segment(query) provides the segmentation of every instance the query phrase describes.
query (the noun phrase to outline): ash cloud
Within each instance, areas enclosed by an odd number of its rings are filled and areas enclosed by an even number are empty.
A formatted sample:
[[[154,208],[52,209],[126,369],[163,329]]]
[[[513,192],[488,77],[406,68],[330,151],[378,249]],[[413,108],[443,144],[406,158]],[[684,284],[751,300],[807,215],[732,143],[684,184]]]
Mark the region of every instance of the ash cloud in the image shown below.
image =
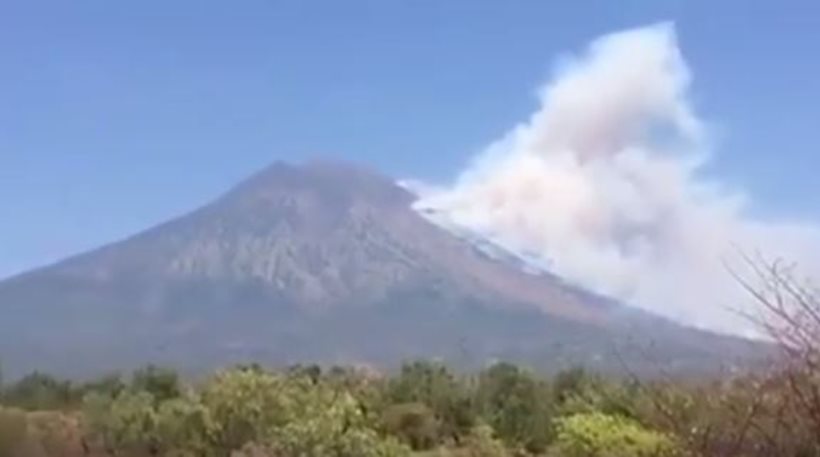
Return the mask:
[[[691,74],[679,50],[672,24],[660,24],[599,37],[581,54],[564,59],[556,67],[554,78],[539,91],[540,107],[531,116],[481,152],[449,186],[414,185],[424,190],[415,206],[437,223],[478,233],[508,248],[542,260],[550,270],[570,281],[625,302],[700,327],[740,334],[747,333],[750,324],[736,312],[749,301],[726,270],[724,261],[738,251],[761,252],[797,261],[806,274],[820,273],[820,230],[814,224],[762,221],[749,215],[750,198],[744,193],[702,176],[701,171],[710,158],[709,129],[694,111],[688,95]]]

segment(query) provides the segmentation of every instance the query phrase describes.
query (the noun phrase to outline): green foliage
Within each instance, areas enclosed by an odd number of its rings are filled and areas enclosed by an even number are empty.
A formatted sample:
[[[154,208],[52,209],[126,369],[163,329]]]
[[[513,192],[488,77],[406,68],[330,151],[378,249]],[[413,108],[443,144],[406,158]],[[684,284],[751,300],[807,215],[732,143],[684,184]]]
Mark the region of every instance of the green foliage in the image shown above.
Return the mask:
[[[410,452],[394,438],[383,437],[371,428],[358,400],[350,393],[311,376],[295,375],[278,375],[252,370],[236,370],[221,373],[204,386],[201,395],[202,404],[208,413],[208,435],[214,448],[223,453],[243,449],[252,444],[255,449],[264,449],[272,455],[329,457],[380,456],[399,456]]]
[[[734,455],[746,457],[819,455],[816,429],[793,391],[795,383],[804,383],[806,392],[817,382],[811,373],[760,377],[745,375],[714,382],[698,383],[671,380],[642,383],[606,378],[575,369],[548,380],[511,364],[499,363],[475,375],[457,376],[440,363],[421,361],[407,364],[395,376],[386,378],[360,369],[335,367],[325,371],[317,366],[294,366],[280,372],[270,372],[255,364],[220,372],[196,385],[182,385],[175,372],[150,366],[137,371],[127,385],[115,374],[80,385],[36,373],[10,385],[5,397],[24,408],[47,410],[0,409],[0,457],[75,457],[81,455],[117,455],[125,457],[391,457],[395,456],[466,457],[548,456],[553,457],[646,457]]]
[[[336,457],[381,457],[409,455],[409,450],[401,445],[394,438],[382,438],[373,430],[365,426],[362,413],[353,397],[345,393],[332,392],[321,388],[315,395],[308,396],[295,417],[284,426],[273,430],[270,438],[271,446],[278,451],[277,455],[295,456]]]
[[[593,378],[583,367],[575,367],[560,372],[556,375],[553,381],[553,394],[554,398],[557,403],[563,403],[570,397],[576,394],[586,387],[590,383]]]
[[[553,386],[553,398],[555,402],[558,416],[566,416],[583,413],[599,412],[636,419],[640,394],[638,385],[632,381],[622,381],[614,379],[607,379],[599,375],[590,373],[581,368],[574,368],[557,374]]]
[[[681,451],[672,438],[664,434],[644,428],[632,420],[617,416],[597,412],[572,415],[558,420],[554,452],[561,457],[668,457],[681,455]]]
[[[203,385],[201,389],[159,401],[150,393],[144,390],[126,389],[114,398],[97,393],[88,395],[85,402],[85,416],[89,429],[107,448],[112,449],[181,456],[227,456],[234,452],[263,452],[271,455],[331,457],[375,456],[398,456],[410,452],[394,438],[381,437],[368,423],[359,403],[353,395],[319,379],[294,373],[278,375],[259,370],[239,369],[219,373]]]
[[[201,402],[198,396],[190,394],[168,400],[160,404],[156,410],[154,435],[159,448],[164,450],[168,453],[181,456],[211,456],[213,448],[208,437],[214,428],[210,413]]]
[[[490,426],[484,425],[480,425],[473,428],[464,443],[463,442],[466,457],[503,457],[509,454],[501,441],[494,436],[494,431]]]
[[[638,394],[632,386],[614,382],[597,379],[581,386],[574,392],[566,396],[563,402],[558,405],[560,415],[564,416],[581,413],[600,412],[607,414],[633,418],[637,416],[636,403]]]
[[[317,383],[322,375],[322,371],[321,367],[315,364],[305,365],[298,364],[292,366],[288,368],[288,374],[299,377],[305,377],[311,380],[312,382]]]
[[[205,409],[197,396],[192,394],[178,397],[159,403],[149,393],[142,391],[124,390],[114,398],[98,393],[91,393],[84,399],[84,416],[86,429],[90,436],[96,439],[104,448],[114,450],[124,450],[154,454],[161,453],[177,455],[203,456],[212,455],[212,447],[208,437],[214,430],[210,420],[210,413]]]
[[[289,397],[294,386],[288,386],[284,377],[273,375],[262,371],[242,369],[223,372],[219,373],[204,386],[201,393],[201,400],[210,417],[211,427],[208,433],[209,438],[216,449],[225,453],[239,449],[248,442],[264,442],[270,430],[282,426],[288,421],[289,411],[296,407],[297,398]]]
[[[78,399],[74,387],[70,381],[59,380],[46,374],[35,372],[6,387],[3,396],[3,404],[27,410],[39,410],[62,409],[76,403]]]
[[[367,422],[376,428],[381,420],[381,414],[387,404],[385,382],[383,378],[373,373],[363,369],[350,367],[337,367],[330,368],[323,377],[323,382],[334,389],[350,393],[358,402]]]
[[[463,443],[458,447],[446,446],[415,454],[415,457],[506,457],[512,454],[504,445],[501,441],[494,437],[494,433],[491,427],[484,425],[478,425],[472,429],[468,435],[464,437]]]
[[[79,387],[79,391],[84,395],[85,393],[94,392],[112,397],[115,397],[126,388],[126,385],[119,374],[110,374],[88,382]]]
[[[472,405],[470,394],[448,369],[443,364],[426,361],[417,361],[403,366],[398,376],[391,381],[388,387],[388,400],[394,403],[420,403],[426,405],[432,410],[440,424],[441,440],[451,440],[457,443],[462,436],[466,435],[475,423],[475,417]]]
[[[88,394],[84,400],[84,416],[90,432],[101,441],[106,448],[113,449],[136,450],[151,450],[158,446],[157,431],[157,414],[154,406],[155,401],[152,395],[146,392],[137,392],[125,390],[116,397],[112,398],[102,394],[94,393]]]
[[[533,452],[540,452],[545,449],[550,439],[552,413],[551,391],[546,383],[537,379],[531,374],[511,364],[501,363],[491,367],[480,374],[476,402],[482,418],[490,425],[500,437],[510,445],[516,447],[523,447]]]
[[[398,437],[414,449],[419,450],[429,449],[437,445],[440,434],[440,425],[433,412],[428,406],[421,403],[401,403],[388,406],[384,413],[383,418],[385,429],[391,434]]]
[[[150,394],[158,403],[167,400],[178,397],[181,393],[181,388],[178,374],[174,370],[158,367],[154,365],[148,365],[134,372],[131,382],[131,388],[136,391],[143,391]]]

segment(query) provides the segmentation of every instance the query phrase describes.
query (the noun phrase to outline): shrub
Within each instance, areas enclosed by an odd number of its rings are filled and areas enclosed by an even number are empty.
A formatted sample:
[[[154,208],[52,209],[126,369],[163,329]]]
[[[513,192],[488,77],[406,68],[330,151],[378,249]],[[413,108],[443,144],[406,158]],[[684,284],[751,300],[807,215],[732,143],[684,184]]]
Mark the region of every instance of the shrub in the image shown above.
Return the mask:
[[[495,438],[493,429],[489,426],[485,425],[480,425],[473,428],[464,443],[464,451],[465,457],[503,457],[508,455],[507,451],[502,442]]]
[[[644,428],[636,422],[622,417],[600,413],[584,413],[557,420],[557,435],[553,450],[561,457],[667,457],[680,455],[677,445],[671,438],[664,434]]]
[[[141,450],[152,449],[157,445],[156,428],[156,414],[153,397],[145,392],[134,392],[126,390],[113,399],[108,396],[94,393],[87,395],[84,401],[84,410],[85,424],[90,434],[96,438],[108,449],[125,450]]]
[[[248,443],[262,443],[272,429],[282,426],[288,421],[291,410],[298,406],[299,398],[297,398],[294,386],[288,384],[286,379],[260,370],[238,369],[219,373],[206,383],[200,395],[202,405],[207,411],[211,422],[208,434],[212,445],[223,455],[241,448]]]
[[[75,406],[77,401],[76,392],[71,382],[57,379],[44,373],[35,372],[26,376],[15,383],[6,387],[3,397],[4,404],[27,410],[48,410],[63,409]]]
[[[182,392],[178,374],[173,370],[152,365],[148,365],[135,371],[131,381],[131,387],[133,390],[146,392],[152,395],[156,402],[160,402],[178,397]]]
[[[202,391],[202,403],[209,414],[211,439],[218,453],[225,455],[233,451],[253,455],[330,457],[389,457],[409,455],[409,449],[394,438],[380,436],[369,424],[360,404],[352,394],[311,376],[277,375],[254,370],[235,370],[222,373],[209,382]]]
[[[452,441],[457,443],[461,437],[467,435],[474,424],[475,417],[470,398],[464,386],[446,366],[440,363],[425,361],[417,361],[403,365],[400,374],[391,380],[387,388],[387,399],[394,403],[422,403],[430,408],[439,422],[442,441]]]
[[[552,413],[552,394],[547,384],[536,378],[533,374],[508,363],[499,363],[482,372],[479,377],[476,398],[477,410],[498,436],[511,446],[523,447],[534,453],[542,453],[550,439],[550,428]]]
[[[383,423],[389,433],[396,436],[416,450],[430,449],[435,446],[438,441],[440,432],[440,426],[432,410],[424,404],[418,403],[404,403],[389,406],[384,413]]]

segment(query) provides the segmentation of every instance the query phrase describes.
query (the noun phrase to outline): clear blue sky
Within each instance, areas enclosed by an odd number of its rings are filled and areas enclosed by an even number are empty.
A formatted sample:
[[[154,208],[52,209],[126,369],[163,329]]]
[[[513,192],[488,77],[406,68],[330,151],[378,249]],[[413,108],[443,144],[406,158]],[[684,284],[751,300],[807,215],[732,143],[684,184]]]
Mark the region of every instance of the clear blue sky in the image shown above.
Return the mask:
[[[497,0],[184,0],[0,0],[0,278],[122,237],[206,202],[246,175],[276,159],[298,160],[317,155],[347,158],[368,164],[394,176],[439,180],[449,177],[477,150],[523,118],[535,107],[534,90],[548,77],[553,59],[562,53],[582,49],[594,36],[668,19],[676,23],[682,50],[694,73],[697,110],[721,129],[717,161],[710,171],[755,195],[755,211],[781,217],[820,219],[820,58],[820,1],[755,1],[611,0],[589,1]]]

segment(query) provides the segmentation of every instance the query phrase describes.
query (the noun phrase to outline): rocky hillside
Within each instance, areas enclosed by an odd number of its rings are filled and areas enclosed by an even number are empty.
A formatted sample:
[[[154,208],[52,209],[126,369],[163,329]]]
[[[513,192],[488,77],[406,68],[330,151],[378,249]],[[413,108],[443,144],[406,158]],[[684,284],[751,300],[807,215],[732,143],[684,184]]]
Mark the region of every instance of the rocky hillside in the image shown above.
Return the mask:
[[[581,362],[607,368],[622,366],[624,356],[638,370],[661,359],[664,365],[689,371],[730,363],[755,349],[750,343],[679,326],[571,287],[552,275],[529,272],[439,228],[411,209],[413,195],[384,176],[345,163],[315,162],[299,166],[277,163],[244,181],[211,204],[122,241],[0,283],[0,359],[9,371],[48,369],[70,374],[82,374],[146,362],[171,363],[192,371],[252,359],[267,363],[301,361],[388,364],[412,357],[441,357],[470,366],[503,357],[554,369]]]

